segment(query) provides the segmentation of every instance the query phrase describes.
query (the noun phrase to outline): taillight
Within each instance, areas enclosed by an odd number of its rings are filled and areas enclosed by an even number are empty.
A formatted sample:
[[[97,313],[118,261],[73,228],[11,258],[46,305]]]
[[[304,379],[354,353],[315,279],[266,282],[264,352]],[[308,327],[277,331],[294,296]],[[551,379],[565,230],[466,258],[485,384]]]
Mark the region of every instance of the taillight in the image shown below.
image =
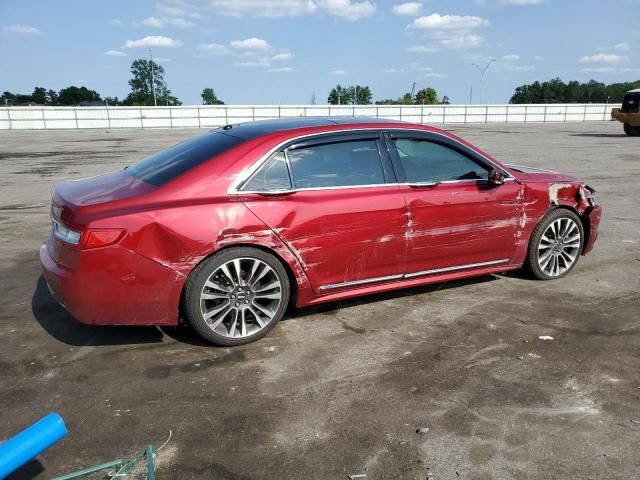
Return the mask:
[[[124,233],[124,229],[101,229],[97,230],[89,229],[86,233],[86,239],[82,247],[83,248],[88,249],[102,247],[112,244],[118,241]]]

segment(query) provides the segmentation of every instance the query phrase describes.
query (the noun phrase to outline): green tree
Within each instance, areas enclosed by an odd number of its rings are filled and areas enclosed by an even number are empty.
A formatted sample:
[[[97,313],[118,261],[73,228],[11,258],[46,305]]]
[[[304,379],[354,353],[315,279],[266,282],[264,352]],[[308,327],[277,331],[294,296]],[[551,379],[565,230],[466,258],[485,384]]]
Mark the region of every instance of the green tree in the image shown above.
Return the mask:
[[[224,102],[218,98],[212,88],[204,88],[201,93],[202,101],[204,105],[224,105]]]
[[[339,84],[331,90],[328,97],[328,103],[332,105],[344,105],[349,104],[352,100],[351,94],[348,87],[343,87]]]
[[[565,84],[559,77],[542,83],[538,81],[517,87],[510,100],[512,104],[537,103],[603,103],[607,102],[620,103],[626,91],[640,87],[640,80],[633,82],[626,82],[607,85],[603,83],[592,80],[586,83],[571,81]]]
[[[59,101],[60,105],[77,105],[81,102],[97,102],[101,101],[101,97],[96,91],[90,90],[83,86],[82,87],[70,86],[59,91]]]
[[[44,105],[47,103],[46,94],[46,89],[42,87],[35,87],[33,92],[31,96],[32,102],[39,104]]]
[[[111,106],[118,106],[123,105],[122,100],[121,102],[117,96],[115,97],[105,97],[104,101],[106,105]]]
[[[372,93],[370,87],[366,86],[357,85],[355,86],[350,86],[346,88],[349,94],[349,103],[361,105],[368,105],[372,103]]]
[[[1,106],[10,106],[15,105],[16,101],[16,95],[8,91],[5,91],[0,97]]]
[[[46,103],[49,105],[58,105],[59,103],[59,96],[57,92],[54,90],[50,89],[47,91],[46,98]]]
[[[159,105],[181,105],[181,103],[176,97],[172,95],[164,79],[165,70],[162,66],[150,60],[142,59],[135,59],[131,65],[131,72],[133,76],[128,82],[131,88],[131,92],[123,102],[125,105],[150,106],[154,105],[154,93],[155,95],[155,102]]]
[[[427,104],[431,105],[432,104],[436,104],[438,100],[436,90],[430,87],[419,90],[415,96],[415,104]]]
[[[439,103],[440,104],[444,105],[448,105],[450,104],[450,100],[449,97],[445,95],[443,97]]]

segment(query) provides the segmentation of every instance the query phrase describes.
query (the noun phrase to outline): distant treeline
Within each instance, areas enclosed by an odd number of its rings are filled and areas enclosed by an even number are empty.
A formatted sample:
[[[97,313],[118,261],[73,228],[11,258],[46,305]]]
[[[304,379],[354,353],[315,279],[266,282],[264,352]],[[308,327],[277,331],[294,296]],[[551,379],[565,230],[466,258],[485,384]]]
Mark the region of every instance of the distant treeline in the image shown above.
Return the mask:
[[[609,85],[592,80],[586,83],[581,83],[577,81],[571,81],[564,83],[559,77],[545,82],[534,81],[534,83],[520,86],[516,88],[514,93],[510,100],[511,104],[584,103],[621,103],[626,91],[640,87],[640,80],[633,82],[614,83]]]

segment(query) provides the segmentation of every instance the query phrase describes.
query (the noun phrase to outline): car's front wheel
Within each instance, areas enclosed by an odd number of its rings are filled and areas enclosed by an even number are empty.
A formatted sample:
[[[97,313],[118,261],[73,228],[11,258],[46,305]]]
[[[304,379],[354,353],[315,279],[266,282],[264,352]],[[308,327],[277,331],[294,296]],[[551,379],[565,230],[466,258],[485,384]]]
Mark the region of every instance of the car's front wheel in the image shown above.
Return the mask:
[[[266,335],[284,315],[289,300],[290,288],[288,276],[281,262],[271,254],[258,249],[242,247],[225,250],[211,257],[198,266],[191,275],[185,289],[183,301],[183,311],[188,322],[203,338],[217,345],[228,346],[250,343]]]
[[[624,123],[623,126],[624,131],[627,135],[632,136],[640,136],[640,126],[633,126],[627,123]]]
[[[530,239],[527,261],[528,268],[537,279],[548,280],[560,278],[568,274],[575,266],[582,250],[584,239],[584,229],[579,217],[572,211],[566,209],[558,208],[548,213],[535,228]]]

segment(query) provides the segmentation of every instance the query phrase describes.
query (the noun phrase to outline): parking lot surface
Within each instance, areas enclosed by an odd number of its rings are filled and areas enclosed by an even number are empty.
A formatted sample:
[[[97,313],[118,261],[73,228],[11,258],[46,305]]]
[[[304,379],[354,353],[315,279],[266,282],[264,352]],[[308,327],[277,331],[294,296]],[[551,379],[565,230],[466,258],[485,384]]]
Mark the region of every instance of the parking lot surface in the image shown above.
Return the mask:
[[[63,179],[80,178],[117,169],[199,132],[195,130],[2,131],[0,140],[0,438],[8,437],[52,410],[62,414],[70,434],[13,478],[45,478],[135,452],[147,443],[162,444],[172,431],[171,439],[159,453],[158,479],[339,479],[366,473],[366,478],[437,479],[640,479],[640,139],[624,136],[620,123],[451,125],[445,127],[506,162],[573,173],[595,187],[604,211],[597,248],[564,280],[537,282],[516,273],[427,286],[291,312],[269,335],[255,344],[229,349],[205,345],[189,328],[97,327],[79,324],[52,299],[39,273],[38,248],[50,231],[48,204],[54,183]]]

